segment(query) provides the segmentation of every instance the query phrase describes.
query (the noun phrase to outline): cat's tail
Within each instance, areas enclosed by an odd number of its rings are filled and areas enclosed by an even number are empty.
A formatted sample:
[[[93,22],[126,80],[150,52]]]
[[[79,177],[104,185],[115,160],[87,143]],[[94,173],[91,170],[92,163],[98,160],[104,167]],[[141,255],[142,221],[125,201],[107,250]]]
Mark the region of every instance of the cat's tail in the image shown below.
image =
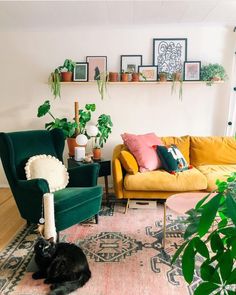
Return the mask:
[[[89,269],[87,272],[83,272],[81,275],[79,279],[72,281],[68,281],[61,283],[52,284],[51,286],[51,290],[49,293],[49,295],[65,295],[70,293],[81,287],[90,279],[91,275],[91,273]]]

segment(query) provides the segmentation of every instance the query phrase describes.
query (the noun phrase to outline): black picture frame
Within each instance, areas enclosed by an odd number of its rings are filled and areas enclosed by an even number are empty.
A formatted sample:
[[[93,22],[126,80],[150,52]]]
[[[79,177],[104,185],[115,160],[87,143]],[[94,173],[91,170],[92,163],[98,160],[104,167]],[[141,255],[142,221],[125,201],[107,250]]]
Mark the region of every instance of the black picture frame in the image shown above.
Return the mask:
[[[186,61],[184,62],[183,73],[183,80],[186,81],[200,81],[201,62],[202,61]]]
[[[86,61],[88,64],[88,81],[95,81],[99,79],[99,74],[102,73],[107,73],[107,56],[86,56]]]
[[[123,73],[129,73],[138,72],[138,66],[141,66],[142,64],[142,55],[121,55],[120,58],[120,72]]]
[[[158,67],[158,72],[166,72],[168,75],[168,80],[171,80],[172,74],[176,72],[183,72],[183,67],[184,63],[187,59],[187,38],[154,38],[153,41],[153,65],[157,65]]]
[[[73,80],[73,81],[78,82],[87,82],[88,80],[88,63],[86,62],[76,62],[74,69]]]
[[[139,80],[143,82],[154,82],[158,80],[158,66],[150,65],[142,65],[138,67],[138,71],[141,75],[140,74]],[[146,68],[146,72],[145,70]]]

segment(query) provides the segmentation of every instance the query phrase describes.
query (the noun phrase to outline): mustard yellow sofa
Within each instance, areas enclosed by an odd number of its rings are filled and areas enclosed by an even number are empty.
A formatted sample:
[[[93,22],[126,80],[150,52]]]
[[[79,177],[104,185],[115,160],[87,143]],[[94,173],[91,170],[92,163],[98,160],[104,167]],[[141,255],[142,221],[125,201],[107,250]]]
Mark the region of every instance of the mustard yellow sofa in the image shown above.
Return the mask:
[[[184,136],[180,137],[161,137],[163,143],[167,145],[171,144],[175,144],[182,153],[187,161],[193,168],[173,175],[161,169],[141,173],[136,171],[132,172],[121,164],[121,152],[128,149],[122,143],[114,147],[112,162],[113,178],[113,184],[116,198],[121,199],[165,199],[176,193],[187,192],[211,191],[216,188],[215,181],[218,179],[223,180],[230,174],[236,171],[236,140],[231,137],[227,137],[213,136],[209,137],[191,136]]]

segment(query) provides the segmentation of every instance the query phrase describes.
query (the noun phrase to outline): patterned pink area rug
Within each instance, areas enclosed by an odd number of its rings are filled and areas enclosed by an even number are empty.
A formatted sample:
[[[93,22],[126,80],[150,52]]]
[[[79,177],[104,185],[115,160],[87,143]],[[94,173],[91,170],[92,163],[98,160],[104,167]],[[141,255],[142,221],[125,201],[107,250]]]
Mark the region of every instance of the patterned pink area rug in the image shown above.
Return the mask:
[[[173,254],[182,241],[183,223],[183,217],[179,217],[172,215],[168,211],[167,222],[167,230],[166,247],[163,251],[162,244],[163,207],[160,204],[156,210],[150,209],[130,209],[124,215],[124,206],[116,204],[115,208],[105,210],[106,214],[99,217],[99,224],[97,225],[92,222],[74,226],[62,232],[61,233],[60,240],[78,244],[84,251],[87,256],[92,274],[92,277],[85,286],[72,293],[82,295],[149,295],[155,294],[162,295],[179,295],[192,294],[199,280],[197,273],[195,275],[194,282],[190,287],[186,284],[182,276],[182,272],[178,261],[172,266],[170,262]],[[7,287],[0,289],[5,294],[30,295],[39,295],[47,294],[49,287],[43,283],[43,280],[36,281],[31,278],[32,272],[26,272],[26,268],[21,268],[15,277],[15,282],[10,282]],[[36,234],[32,231],[25,235],[21,246],[23,251],[28,251],[28,256],[21,262],[26,266],[33,255],[32,251],[33,247],[32,240],[36,239]],[[24,250],[24,245],[29,247]]]

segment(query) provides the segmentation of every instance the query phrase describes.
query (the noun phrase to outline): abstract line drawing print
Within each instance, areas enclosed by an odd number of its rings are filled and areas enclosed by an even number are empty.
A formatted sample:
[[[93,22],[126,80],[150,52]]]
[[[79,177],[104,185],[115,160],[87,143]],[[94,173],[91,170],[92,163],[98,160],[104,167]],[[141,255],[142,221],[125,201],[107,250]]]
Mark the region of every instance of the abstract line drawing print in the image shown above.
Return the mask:
[[[167,72],[170,76],[174,73],[179,71],[182,72],[183,68],[183,64],[184,62],[187,58],[187,39],[154,39],[153,48],[153,61],[154,65],[158,65],[158,72]]]

